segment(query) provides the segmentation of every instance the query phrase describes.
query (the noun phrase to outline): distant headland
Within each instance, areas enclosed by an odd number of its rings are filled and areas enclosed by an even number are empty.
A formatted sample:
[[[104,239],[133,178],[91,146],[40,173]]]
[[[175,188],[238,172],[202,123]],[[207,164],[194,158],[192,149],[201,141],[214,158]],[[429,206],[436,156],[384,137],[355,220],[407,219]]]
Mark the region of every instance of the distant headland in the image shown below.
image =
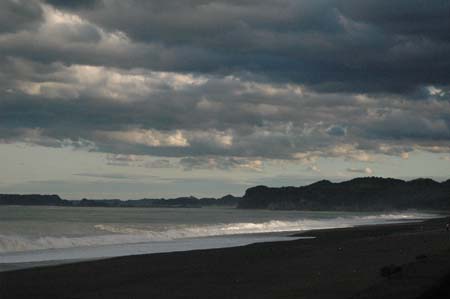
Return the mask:
[[[80,207],[165,207],[181,207],[192,208],[215,205],[218,206],[237,206],[239,201],[242,198],[229,195],[219,198],[198,198],[191,196],[166,199],[165,198],[155,199],[147,198],[135,200],[105,199],[92,199],[70,200],[62,199],[57,195],[28,194],[24,195],[16,194],[0,194],[0,205],[17,205],[40,206],[57,206]]]
[[[219,198],[197,198],[192,196],[166,199],[165,198],[155,199],[146,198],[137,200],[99,199],[65,200],[56,195],[49,195],[31,194],[27,195],[11,194],[0,194],[0,205],[28,205],[51,206],[90,207],[188,207],[223,206],[236,207],[242,209],[304,210],[318,211],[323,210],[358,211],[376,211],[414,209],[450,210],[450,179],[440,183],[428,178],[421,178],[409,181],[389,178],[371,177],[365,177],[337,183],[324,180],[305,186],[297,187],[276,187],[258,186],[247,189],[243,197],[229,195]]]
[[[323,210],[368,211],[396,210],[411,209],[450,209],[450,180],[440,183],[431,179],[423,178],[407,181],[389,178],[365,177],[337,183],[324,180],[302,187],[291,187],[271,188],[264,186],[258,186],[247,189],[244,196],[239,202],[238,207],[246,209],[272,209],[295,210]]]

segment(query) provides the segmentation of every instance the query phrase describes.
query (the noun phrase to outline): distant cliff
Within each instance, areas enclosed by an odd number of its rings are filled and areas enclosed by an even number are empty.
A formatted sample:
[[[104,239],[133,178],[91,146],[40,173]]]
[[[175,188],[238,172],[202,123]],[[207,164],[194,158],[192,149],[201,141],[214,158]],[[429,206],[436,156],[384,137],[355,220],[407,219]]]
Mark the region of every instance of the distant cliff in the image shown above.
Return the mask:
[[[236,206],[241,198],[229,195],[219,198],[207,198],[183,197],[168,199],[148,199],[130,200],[108,199],[96,199],[66,200],[62,199],[57,195],[47,195],[33,194],[29,195],[11,194],[0,194],[0,205],[23,205],[56,206],[89,207],[187,207],[220,206]]]
[[[419,179],[408,181],[386,178],[368,177],[370,178],[358,178],[339,183],[334,183],[324,180],[304,187],[291,187],[271,188],[264,186],[258,186],[247,189],[238,207],[245,209],[272,209],[295,210],[332,210],[365,211],[402,209],[443,209],[450,210],[450,180],[441,183],[428,179]]]

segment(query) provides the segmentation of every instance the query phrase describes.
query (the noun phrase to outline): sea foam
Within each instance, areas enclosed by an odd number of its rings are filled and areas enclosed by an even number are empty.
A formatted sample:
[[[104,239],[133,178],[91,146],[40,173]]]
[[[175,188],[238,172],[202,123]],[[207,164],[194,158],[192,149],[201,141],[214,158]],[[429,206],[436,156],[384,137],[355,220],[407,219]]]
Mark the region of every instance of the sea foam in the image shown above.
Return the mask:
[[[0,234],[0,253],[6,253],[39,250],[83,247],[154,242],[159,242],[191,238],[196,238],[252,234],[267,233],[300,231],[331,228],[340,228],[360,225],[384,223],[395,220],[403,221],[432,218],[437,216],[432,214],[410,212],[412,213],[396,213],[362,216],[340,217],[328,219],[304,219],[292,221],[276,220],[261,222],[222,223],[209,225],[173,225],[156,229],[149,225],[145,228],[138,228],[123,224],[96,224],[92,226],[98,234],[82,236],[46,236],[34,237],[4,234]]]

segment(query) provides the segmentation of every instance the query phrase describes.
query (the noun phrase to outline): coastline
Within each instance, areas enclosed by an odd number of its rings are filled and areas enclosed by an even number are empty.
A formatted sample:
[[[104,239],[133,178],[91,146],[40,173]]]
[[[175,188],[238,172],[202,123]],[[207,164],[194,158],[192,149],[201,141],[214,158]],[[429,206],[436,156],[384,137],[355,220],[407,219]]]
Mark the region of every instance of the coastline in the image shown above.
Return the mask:
[[[390,294],[397,298],[416,298],[432,290],[439,290],[439,284],[450,272],[450,235],[444,230],[448,217],[420,222],[400,223],[309,231],[300,233],[293,236],[313,236],[313,239],[260,243],[238,247],[128,256],[45,267],[40,267],[0,273],[0,299],[19,298],[351,298],[389,298]],[[402,270],[386,278],[381,275],[380,270],[387,265],[394,265]]]

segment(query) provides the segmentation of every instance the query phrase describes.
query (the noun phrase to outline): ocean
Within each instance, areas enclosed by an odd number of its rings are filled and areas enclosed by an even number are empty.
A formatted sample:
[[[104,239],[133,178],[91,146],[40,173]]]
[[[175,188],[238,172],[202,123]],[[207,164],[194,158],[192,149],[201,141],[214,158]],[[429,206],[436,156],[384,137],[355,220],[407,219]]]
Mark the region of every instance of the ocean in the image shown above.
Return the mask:
[[[429,212],[410,211],[386,213],[326,212],[252,210],[242,210],[231,208],[210,207],[206,208],[90,208],[60,207],[0,206],[0,271],[49,263],[54,264],[83,260],[138,254],[180,251],[200,249],[240,246],[260,242],[292,240],[292,232],[329,228],[351,227],[360,225],[389,223],[393,221],[415,221],[439,216]]]

